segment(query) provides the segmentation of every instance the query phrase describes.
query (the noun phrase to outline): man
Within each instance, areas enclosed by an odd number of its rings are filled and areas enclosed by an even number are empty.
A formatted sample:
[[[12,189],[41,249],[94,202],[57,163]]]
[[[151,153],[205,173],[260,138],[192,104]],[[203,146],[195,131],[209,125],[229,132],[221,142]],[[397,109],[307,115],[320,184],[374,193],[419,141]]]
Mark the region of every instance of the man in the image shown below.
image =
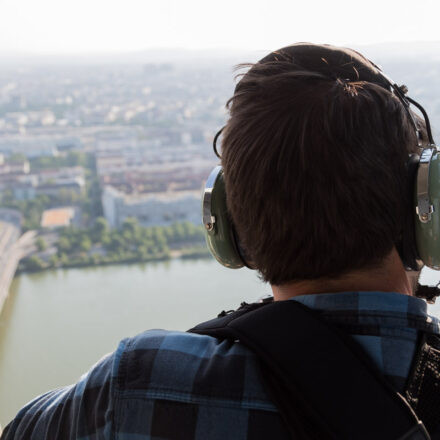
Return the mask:
[[[403,392],[409,375],[420,331],[439,335],[439,321],[427,315],[426,302],[413,296],[413,286],[398,251],[402,248],[404,220],[407,215],[408,155],[417,152],[419,141],[410,113],[392,91],[389,83],[374,65],[354,51],[327,46],[297,44],[274,52],[256,64],[241,78],[229,103],[230,117],[223,132],[222,154],[228,209],[247,261],[271,284],[275,301],[294,300],[320,312],[325,320],[353,337],[396,391]],[[240,342],[187,333],[153,330],[121,342],[117,350],[100,361],[74,385],[44,394],[25,406],[6,428],[2,439],[201,439],[286,439],[290,437],[277,409],[263,388],[255,355]]]

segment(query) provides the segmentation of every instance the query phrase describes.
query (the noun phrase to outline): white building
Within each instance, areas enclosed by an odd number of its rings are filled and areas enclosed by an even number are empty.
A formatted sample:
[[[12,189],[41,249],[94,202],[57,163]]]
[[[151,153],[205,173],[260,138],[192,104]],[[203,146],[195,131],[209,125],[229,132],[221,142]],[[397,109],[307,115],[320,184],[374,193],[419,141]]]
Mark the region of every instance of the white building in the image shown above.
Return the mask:
[[[110,186],[106,186],[103,190],[102,197],[102,203],[104,215],[110,226],[116,228],[120,227],[125,219],[129,217],[136,217],[142,226],[167,225],[177,222],[187,221],[197,224],[201,224],[201,195],[200,191],[183,191],[156,193],[152,193],[137,195],[127,195]]]

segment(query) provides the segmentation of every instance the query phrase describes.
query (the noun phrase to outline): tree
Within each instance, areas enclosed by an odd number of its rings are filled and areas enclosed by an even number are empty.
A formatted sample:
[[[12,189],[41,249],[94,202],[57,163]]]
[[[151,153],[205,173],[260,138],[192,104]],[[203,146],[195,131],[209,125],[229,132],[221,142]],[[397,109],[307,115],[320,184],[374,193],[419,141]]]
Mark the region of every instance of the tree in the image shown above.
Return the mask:
[[[100,263],[102,259],[100,255],[98,254],[92,254],[91,256],[90,254],[89,260],[92,264],[96,265]]]
[[[153,239],[155,244],[160,246],[164,246],[167,245],[167,240],[164,232],[162,228],[156,227],[154,227],[154,232]]]
[[[61,236],[58,241],[57,245],[58,251],[59,254],[68,253],[71,249],[71,243],[69,239],[65,236]]]
[[[85,153],[83,153],[79,151],[72,151],[67,154],[67,156],[65,160],[65,165],[70,166],[68,167],[79,166],[86,166],[87,164],[87,159]]]
[[[179,242],[184,240],[186,236],[185,231],[185,229],[181,223],[176,223],[172,225],[173,227],[174,234],[173,235],[173,240]]]
[[[117,232],[113,232],[111,236],[111,238],[107,244],[105,245],[106,249],[112,252],[119,252],[124,246],[124,239]]]
[[[146,259],[151,255],[148,247],[144,245],[140,245],[137,249],[137,256],[142,260]]]
[[[47,244],[45,240],[41,237],[39,237],[35,240],[35,244],[39,252],[46,250],[47,246]]]
[[[102,217],[98,217],[95,221],[94,225],[91,229],[91,235],[90,233],[91,238],[94,243],[101,243],[105,242],[108,236],[110,228],[106,219]]]
[[[20,153],[14,153],[10,155],[7,160],[11,163],[21,163],[27,160],[27,158],[24,154]]]
[[[57,267],[59,263],[59,259],[57,255],[55,254],[53,255],[49,258],[49,260],[50,266],[55,267]]]
[[[134,237],[139,227],[139,225],[138,220],[134,217],[127,217],[124,221],[122,225],[122,229],[125,233],[126,231],[130,232]]]
[[[80,240],[79,243],[78,248],[83,252],[87,252],[91,249],[92,243],[90,239],[87,235],[83,235]]]
[[[60,266],[67,266],[69,263],[69,258],[65,253],[61,253],[59,257],[59,262]]]
[[[5,206],[14,202],[14,197],[12,189],[8,188],[5,188],[1,193],[1,201],[2,205],[6,205]]]
[[[79,198],[78,194],[73,190],[64,188],[63,188],[59,190],[57,198],[62,205],[68,205],[73,204],[77,202]]]
[[[23,263],[26,269],[33,271],[34,270],[41,270],[45,268],[46,266],[45,262],[40,258],[39,257],[34,255],[27,258],[23,260]]]

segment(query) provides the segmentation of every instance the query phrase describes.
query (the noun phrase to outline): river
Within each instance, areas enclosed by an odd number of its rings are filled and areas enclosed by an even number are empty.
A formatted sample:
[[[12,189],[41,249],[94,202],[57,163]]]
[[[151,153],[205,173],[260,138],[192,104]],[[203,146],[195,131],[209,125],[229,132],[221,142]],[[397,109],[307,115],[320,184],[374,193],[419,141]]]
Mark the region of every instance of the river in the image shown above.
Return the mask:
[[[37,395],[50,389],[73,382],[102,356],[116,348],[119,340],[151,328],[161,328],[185,330],[198,323],[216,316],[221,310],[235,308],[244,300],[251,301],[269,292],[270,288],[259,281],[255,273],[247,269],[231,270],[224,268],[214,261],[208,260],[174,260],[167,262],[50,271],[19,276],[13,282],[10,294],[0,318],[0,423],[3,427],[25,403]]]
[[[42,392],[73,382],[103,355],[115,349],[120,339],[151,328],[161,328],[185,330],[198,323],[213,317],[221,310],[235,308],[242,300],[251,301],[269,292],[271,288],[259,281],[255,273],[247,269],[235,270],[225,269],[213,260],[174,260],[167,262],[50,271],[33,274],[23,274],[14,280],[9,297],[0,318],[0,423],[3,427],[26,402]],[[440,275],[428,270],[424,277],[426,282],[433,283]],[[440,305],[431,306],[431,314],[440,315]]]

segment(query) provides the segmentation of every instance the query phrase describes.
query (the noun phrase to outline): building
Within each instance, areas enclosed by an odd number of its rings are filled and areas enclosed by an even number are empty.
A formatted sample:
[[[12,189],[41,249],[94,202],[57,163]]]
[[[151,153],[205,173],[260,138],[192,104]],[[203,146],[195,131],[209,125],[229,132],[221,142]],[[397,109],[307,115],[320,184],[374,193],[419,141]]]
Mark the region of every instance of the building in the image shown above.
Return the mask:
[[[41,227],[51,229],[61,227],[65,227],[71,225],[75,217],[75,208],[71,207],[65,207],[61,208],[57,208],[45,210],[42,215]]]
[[[119,152],[110,152],[108,153],[101,153],[96,156],[96,166],[98,175],[103,175],[115,172],[119,172],[125,169],[127,165],[126,159],[124,155]]]
[[[102,197],[102,202],[104,215],[110,226],[114,228],[119,228],[127,217],[136,217],[142,226],[167,225],[178,222],[187,221],[197,224],[201,224],[201,216],[200,212],[201,200],[201,196],[200,191],[184,191],[151,193],[131,195],[127,195],[110,186],[106,186],[103,190]]]
[[[63,194],[69,193],[80,196],[84,191],[86,186],[84,169],[81,167],[64,167],[53,170],[45,170],[32,174],[2,174],[0,170],[0,189],[8,189],[12,190],[14,198],[18,200],[30,200],[40,195],[45,195],[52,198],[56,198]]]
[[[5,161],[3,155],[1,155],[0,170],[0,175],[19,175],[28,174],[30,171],[30,164],[28,160],[10,161]]]
[[[79,195],[83,193],[85,186],[85,182],[84,178],[80,177],[71,177],[73,178],[57,179],[56,181],[39,184],[35,189],[35,195],[45,195],[49,197],[56,198],[67,192],[72,194]]]
[[[20,228],[23,221],[23,217],[21,213],[17,210],[12,209],[8,208],[0,208],[0,221],[8,222],[11,223],[15,224],[18,228]]]

